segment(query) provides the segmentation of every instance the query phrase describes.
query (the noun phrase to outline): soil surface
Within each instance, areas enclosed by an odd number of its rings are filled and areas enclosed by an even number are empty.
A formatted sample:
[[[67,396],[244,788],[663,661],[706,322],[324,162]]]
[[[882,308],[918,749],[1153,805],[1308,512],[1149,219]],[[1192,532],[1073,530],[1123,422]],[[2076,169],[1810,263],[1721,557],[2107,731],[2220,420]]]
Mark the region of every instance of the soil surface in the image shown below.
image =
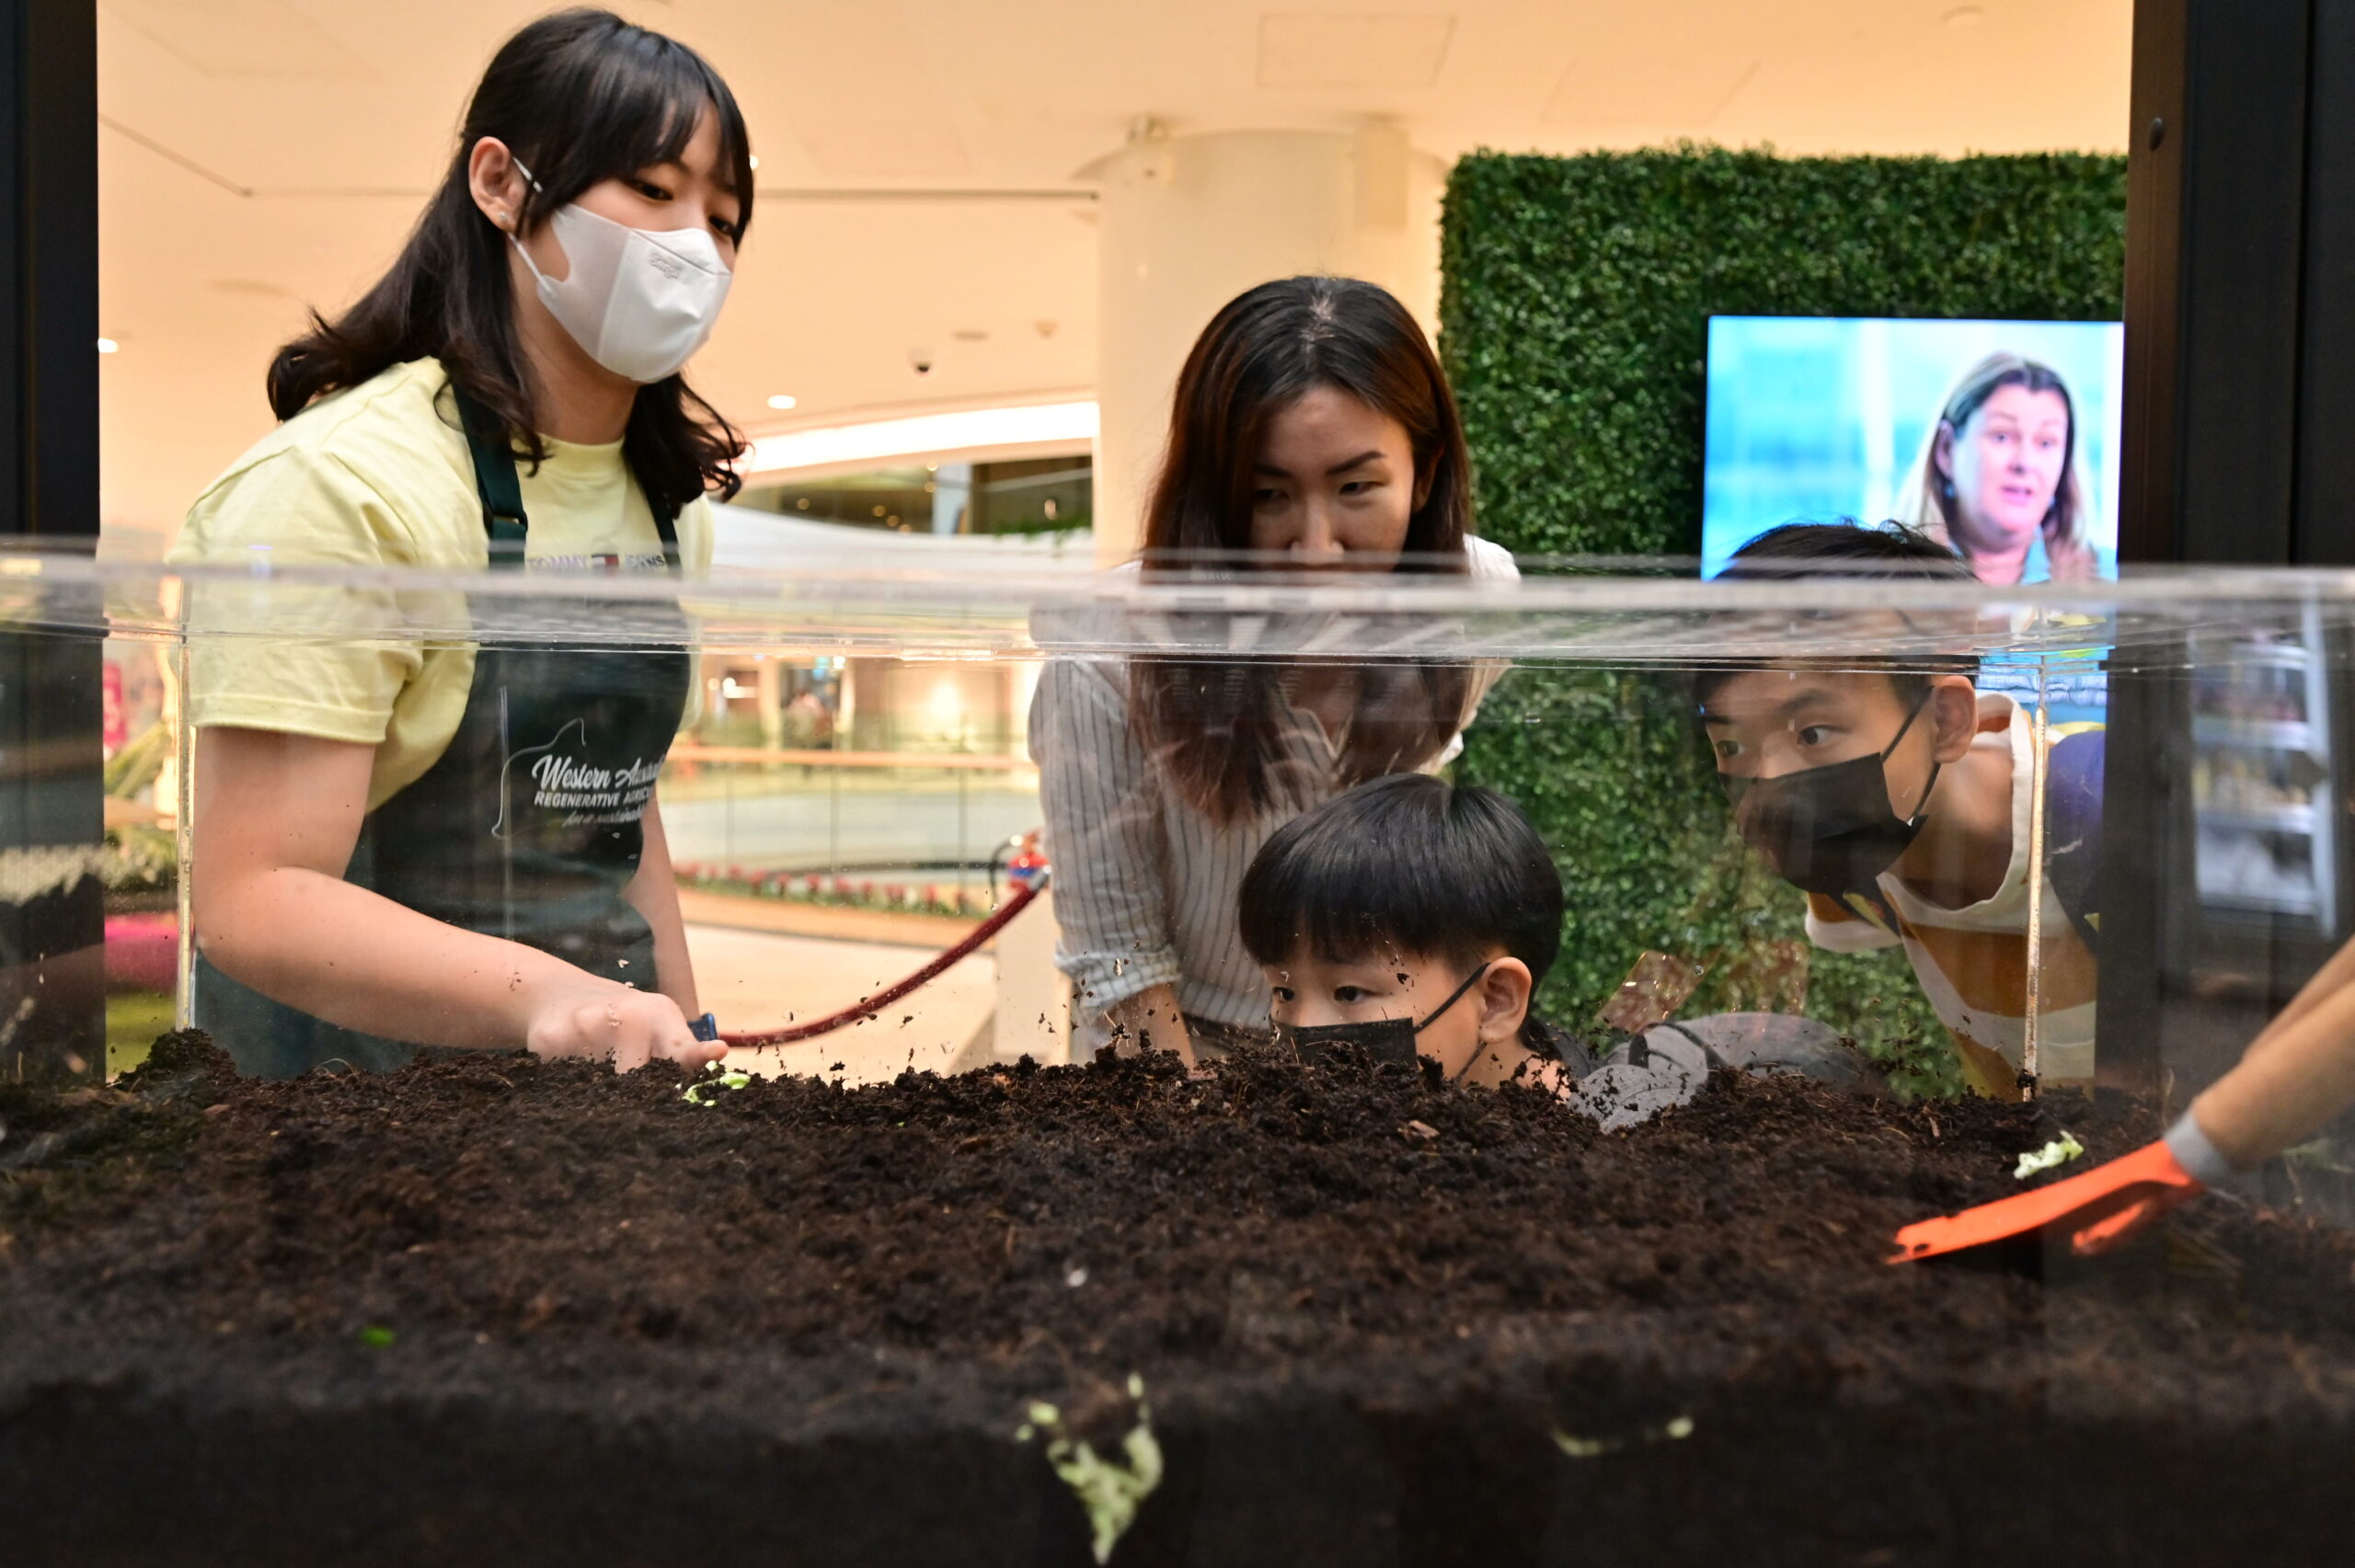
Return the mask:
[[[2080,1562],[2200,1562],[2229,1550],[2320,1562],[2355,1440],[2355,1240],[2213,1195],[2124,1258],[2061,1269],[2030,1253],[1891,1268],[1883,1262],[1900,1224],[2019,1190],[2013,1164],[2067,1127],[2098,1161],[2153,1136],[2146,1107],[2063,1093],[2029,1106],[1865,1100],[1802,1082],[1721,1073],[1695,1103],[1613,1136],[1533,1090],[1456,1090],[1407,1068],[1240,1058],[1196,1080],[1166,1057],[840,1086],[764,1080],[690,1104],[679,1075],[482,1056],[281,1083],[239,1079],[201,1036],[179,1036],[116,1088],[65,1098],[0,1089],[0,1525],[39,1562],[325,1561],[1086,1562],[1086,1521],[1017,1426],[1039,1398],[1107,1448],[1135,1422],[1129,1377],[1142,1377],[1169,1470],[1114,1562],[1971,1562],[2040,1549]]]

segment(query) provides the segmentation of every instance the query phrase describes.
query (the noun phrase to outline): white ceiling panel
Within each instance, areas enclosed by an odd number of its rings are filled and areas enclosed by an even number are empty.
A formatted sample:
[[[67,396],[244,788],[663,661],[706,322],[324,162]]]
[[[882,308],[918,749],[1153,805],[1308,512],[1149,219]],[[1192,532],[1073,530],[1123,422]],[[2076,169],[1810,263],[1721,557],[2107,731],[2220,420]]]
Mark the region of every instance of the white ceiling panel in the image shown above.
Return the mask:
[[[1258,85],[1264,88],[1380,90],[1429,88],[1438,82],[1455,24],[1453,14],[1282,13],[1265,16],[1260,23]]]

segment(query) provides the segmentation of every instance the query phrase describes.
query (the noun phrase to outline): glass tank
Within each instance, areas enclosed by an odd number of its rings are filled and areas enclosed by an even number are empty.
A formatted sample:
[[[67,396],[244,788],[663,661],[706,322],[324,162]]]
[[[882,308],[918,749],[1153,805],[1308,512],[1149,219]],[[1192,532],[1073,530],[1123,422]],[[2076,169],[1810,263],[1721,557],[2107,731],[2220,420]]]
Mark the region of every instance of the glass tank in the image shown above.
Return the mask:
[[[1189,559],[1103,570],[950,555],[884,572],[848,558],[710,578],[128,566],[0,550],[0,1297],[23,1334],[0,1382],[75,1386],[0,1446],[128,1455],[169,1473],[153,1514],[248,1539],[236,1502],[268,1493],[275,1543],[332,1543],[357,1508],[397,1543],[438,1528],[564,1529],[592,1561],[634,1561],[664,1484],[695,1477],[693,1539],[821,1562],[1981,1561],[2095,1541],[2157,1562],[2319,1541],[2355,1390],[2355,1144],[2332,1118],[2097,1256],[2048,1230],[1939,1259],[1896,1263],[1900,1227],[2071,1180],[2157,1139],[2355,935],[2348,734],[2355,577],[2212,568],[2032,589],[1915,581],[1701,582],[1686,562],[1525,560],[1508,570],[1299,573],[1281,560]],[[715,1050],[618,1077],[481,979],[512,944],[711,1017]],[[659,665],[679,722],[599,751],[607,706],[549,702],[550,671],[588,665],[606,696]],[[160,1562],[139,1520],[71,1503],[44,1528]],[[403,693],[372,742],[334,717],[370,681]],[[642,1476],[603,1493],[556,1478],[618,1444]],[[447,1438],[481,1474],[414,1473],[391,1456]],[[586,842],[606,858],[593,887],[557,862]],[[439,947],[417,903],[471,925]]]

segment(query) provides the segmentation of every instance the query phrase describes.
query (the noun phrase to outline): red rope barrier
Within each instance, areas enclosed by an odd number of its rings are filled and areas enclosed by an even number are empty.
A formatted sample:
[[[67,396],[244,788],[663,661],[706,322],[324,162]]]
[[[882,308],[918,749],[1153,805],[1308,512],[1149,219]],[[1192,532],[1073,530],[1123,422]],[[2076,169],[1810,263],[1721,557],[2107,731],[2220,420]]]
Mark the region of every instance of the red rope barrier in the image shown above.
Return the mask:
[[[722,1033],[720,1042],[736,1048],[775,1047],[802,1041],[875,1016],[975,951],[1028,906],[1046,884],[1044,878],[1018,889],[1008,901],[971,933],[907,979],[881,993],[825,1018],[783,1029],[752,1033]]]

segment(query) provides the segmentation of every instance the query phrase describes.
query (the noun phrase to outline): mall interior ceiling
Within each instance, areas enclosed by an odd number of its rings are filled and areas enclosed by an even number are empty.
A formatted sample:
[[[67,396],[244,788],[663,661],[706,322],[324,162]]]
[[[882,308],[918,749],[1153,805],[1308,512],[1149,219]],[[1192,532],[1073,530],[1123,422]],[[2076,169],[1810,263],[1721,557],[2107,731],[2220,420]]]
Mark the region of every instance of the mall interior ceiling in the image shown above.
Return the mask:
[[[1175,134],[1242,130],[1340,130],[1386,120],[1441,166],[1475,147],[1568,151],[1693,139],[1809,154],[2120,150],[2126,142],[2131,0],[1670,0],[1636,7],[1576,0],[638,0],[623,10],[706,52],[741,97],[760,157],[760,216],[723,332],[695,368],[697,382],[730,417],[755,432],[874,414],[1089,395],[1096,380],[1098,220],[1086,169],[1149,122]],[[102,365],[103,512],[109,530],[169,531],[201,484],[268,427],[260,375],[267,351],[312,309],[345,303],[385,264],[448,155],[459,104],[495,43],[546,5],[522,0],[98,0],[102,332],[120,347]]]

